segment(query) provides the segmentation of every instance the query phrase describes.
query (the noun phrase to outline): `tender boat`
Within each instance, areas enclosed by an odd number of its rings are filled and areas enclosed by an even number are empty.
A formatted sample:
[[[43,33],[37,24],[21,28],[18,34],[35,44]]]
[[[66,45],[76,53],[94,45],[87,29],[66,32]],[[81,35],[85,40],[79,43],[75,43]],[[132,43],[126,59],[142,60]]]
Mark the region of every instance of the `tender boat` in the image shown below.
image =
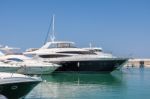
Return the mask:
[[[0,73],[0,94],[5,96],[6,98],[11,99],[16,99],[23,98],[38,84],[42,81],[41,78],[37,77],[33,77],[27,76],[21,74],[11,73]]]

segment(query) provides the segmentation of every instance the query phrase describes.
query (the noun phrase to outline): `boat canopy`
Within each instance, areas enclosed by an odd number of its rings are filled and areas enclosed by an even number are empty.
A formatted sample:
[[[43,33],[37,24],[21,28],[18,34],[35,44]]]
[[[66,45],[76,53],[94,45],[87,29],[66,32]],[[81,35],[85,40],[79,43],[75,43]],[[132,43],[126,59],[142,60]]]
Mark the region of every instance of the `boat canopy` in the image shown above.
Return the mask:
[[[41,48],[41,49],[54,48],[75,48],[74,44],[76,44],[74,42],[66,41],[54,41],[52,42],[48,42],[42,47]]]

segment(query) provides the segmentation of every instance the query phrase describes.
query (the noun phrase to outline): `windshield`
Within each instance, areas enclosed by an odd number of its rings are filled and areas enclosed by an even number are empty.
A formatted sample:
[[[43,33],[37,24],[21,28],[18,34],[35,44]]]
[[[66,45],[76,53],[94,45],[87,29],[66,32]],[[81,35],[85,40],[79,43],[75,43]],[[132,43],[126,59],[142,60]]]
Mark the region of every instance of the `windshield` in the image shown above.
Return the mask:
[[[76,48],[70,43],[55,43],[53,44],[52,44],[48,47],[51,48]]]
[[[16,58],[9,58],[6,60],[10,60],[18,62],[23,62],[23,60]]]

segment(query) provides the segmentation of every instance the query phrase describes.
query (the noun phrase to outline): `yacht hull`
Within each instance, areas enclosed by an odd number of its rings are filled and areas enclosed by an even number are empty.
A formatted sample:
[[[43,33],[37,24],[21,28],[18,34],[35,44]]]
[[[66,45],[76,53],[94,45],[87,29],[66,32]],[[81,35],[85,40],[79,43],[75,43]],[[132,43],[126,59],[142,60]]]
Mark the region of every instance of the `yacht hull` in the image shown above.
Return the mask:
[[[40,65],[42,66],[21,66],[15,67],[11,66],[13,67],[9,66],[0,66],[0,72],[9,72],[13,73],[28,74],[38,74],[36,75],[43,74],[50,74],[54,71],[59,67],[61,66],[57,65],[51,66],[52,65],[48,66],[44,66]]]
[[[11,66],[13,67],[7,66],[9,67],[5,66],[6,67],[0,66],[0,72],[13,72],[13,73],[17,71],[20,67],[15,67]]]
[[[43,74],[50,74],[55,71],[58,67],[59,66],[55,67],[57,66],[49,66],[45,67],[41,66],[36,67],[34,66],[35,67],[29,66],[27,67],[22,67],[16,71],[18,72],[16,73],[27,74],[38,74],[36,75]]]
[[[97,60],[93,60],[79,61],[70,61],[56,62],[58,63],[62,66],[60,67],[59,68],[54,71],[56,72],[65,72],[63,71],[70,72],[111,72],[116,69],[118,68],[122,68],[120,67],[128,60],[126,59],[101,59]]]
[[[13,99],[24,98],[37,84],[41,82],[37,81],[33,81],[31,82],[23,82],[19,83],[21,82],[17,83],[11,83],[1,84],[0,87],[0,94],[1,94],[8,98],[9,99]]]

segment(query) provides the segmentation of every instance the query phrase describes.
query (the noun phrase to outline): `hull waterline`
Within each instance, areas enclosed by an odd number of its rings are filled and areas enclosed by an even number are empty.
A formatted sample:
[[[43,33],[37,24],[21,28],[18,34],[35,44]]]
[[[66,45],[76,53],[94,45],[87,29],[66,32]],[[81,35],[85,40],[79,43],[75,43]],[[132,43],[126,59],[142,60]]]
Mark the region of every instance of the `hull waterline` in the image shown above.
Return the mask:
[[[31,67],[21,68],[17,70],[17,73],[26,74],[33,75],[34,74],[38,75],[43,74],[50,74],[56,70],[59,66],[55,67],[57,66],[49,67],[45,67],[39,66],[41,67]]]
[[[54,71],[56,72],[111,72],[116,69],[119,68],[121,68],[122,64],[123,64],[128,60],[126,59],[111,59],[107,60],[94,60],[78,61],[69,61],[57,62],[61,65],[63,65]]]

